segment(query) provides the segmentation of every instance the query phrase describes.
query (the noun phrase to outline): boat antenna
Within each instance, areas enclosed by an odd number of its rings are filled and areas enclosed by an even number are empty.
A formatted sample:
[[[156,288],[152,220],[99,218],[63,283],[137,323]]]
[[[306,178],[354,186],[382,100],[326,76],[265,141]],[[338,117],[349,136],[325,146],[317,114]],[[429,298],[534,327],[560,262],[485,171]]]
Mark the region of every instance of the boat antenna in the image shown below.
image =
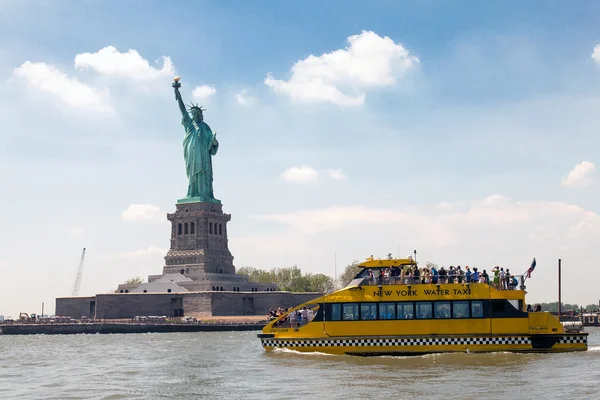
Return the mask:
[[[334,284],[337,285],[337,255],[338,254],[334,253]]]
[[[561,314],[561,267],[561,259],[558,259],[558,316],[560,322]]]
[[[417,251],[415,250],[413,250],[414,256],[414,261],[416,265],[417,263]]]

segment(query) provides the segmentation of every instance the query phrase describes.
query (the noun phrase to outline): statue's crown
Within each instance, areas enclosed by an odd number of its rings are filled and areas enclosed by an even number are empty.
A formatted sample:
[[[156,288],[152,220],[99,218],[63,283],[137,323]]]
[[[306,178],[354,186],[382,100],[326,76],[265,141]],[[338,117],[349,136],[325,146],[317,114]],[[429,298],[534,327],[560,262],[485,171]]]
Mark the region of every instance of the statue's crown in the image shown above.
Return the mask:
[[[189,111],[193,111],[196,110],[201,112],[205,111],[205,109],[201,107],[203,106],[198,106],[198,104],[196,104],[191,103],[190,102]]]

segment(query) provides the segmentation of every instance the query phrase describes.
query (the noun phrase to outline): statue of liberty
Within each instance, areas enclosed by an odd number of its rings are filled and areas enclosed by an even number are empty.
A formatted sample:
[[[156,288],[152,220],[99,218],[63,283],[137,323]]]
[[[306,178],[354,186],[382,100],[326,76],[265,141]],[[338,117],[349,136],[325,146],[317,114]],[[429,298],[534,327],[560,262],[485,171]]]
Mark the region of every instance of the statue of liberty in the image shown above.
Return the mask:
[[[178,202],[185,202],[198,201],[216,203],[221,201],[214,198],[213,189],[213,181],[212,158],[217,153],[219,144],[216,138],[216,133],[213,133],[211,129],[203,120],[203,109],[197,105],[191,104],[188,112],[178,89],[182,86],[179,82],[180,78],[176,77],[172,85],[175,91],[175,96],[179,106],[182,116],[182,124],[186,132],[183,143],[185,164],[188,181],[188,189],[186,197]]]

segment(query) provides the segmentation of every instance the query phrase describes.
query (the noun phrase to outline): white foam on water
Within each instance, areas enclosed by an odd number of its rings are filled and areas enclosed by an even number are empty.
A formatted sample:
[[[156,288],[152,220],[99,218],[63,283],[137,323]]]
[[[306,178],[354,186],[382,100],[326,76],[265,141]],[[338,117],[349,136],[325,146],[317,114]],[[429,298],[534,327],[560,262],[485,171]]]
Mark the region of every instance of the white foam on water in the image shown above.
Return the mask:
[[[332,354],[320,352],[303,352],[286,348],[280,348],[276,347],[271,350],[275,353],[286,353],[302,355],[309,356],[336,356],[336,354]]]
[[[600,352],[600,346],[590,346],[592,347],[588,347],[588,352]]]

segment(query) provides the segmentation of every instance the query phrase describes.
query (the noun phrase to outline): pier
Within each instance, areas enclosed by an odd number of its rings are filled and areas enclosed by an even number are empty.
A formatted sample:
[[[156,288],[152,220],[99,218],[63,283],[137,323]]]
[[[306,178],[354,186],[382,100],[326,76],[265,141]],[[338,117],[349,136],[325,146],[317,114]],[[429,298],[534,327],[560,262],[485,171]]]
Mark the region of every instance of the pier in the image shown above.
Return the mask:
[[[241,317],[237,319],[233,318],[223,319],[213,319],[203,322],[198,321],[190,322],[151,321],[143,322],[132,320],[96,320],[50,323],[37,323],[17,321],[7,324],[0,324],[0,335],[32,335],[98,334],[150,333],[197,332],[251,331],[260,330],[268,323],[265,319],[259,320]]]

